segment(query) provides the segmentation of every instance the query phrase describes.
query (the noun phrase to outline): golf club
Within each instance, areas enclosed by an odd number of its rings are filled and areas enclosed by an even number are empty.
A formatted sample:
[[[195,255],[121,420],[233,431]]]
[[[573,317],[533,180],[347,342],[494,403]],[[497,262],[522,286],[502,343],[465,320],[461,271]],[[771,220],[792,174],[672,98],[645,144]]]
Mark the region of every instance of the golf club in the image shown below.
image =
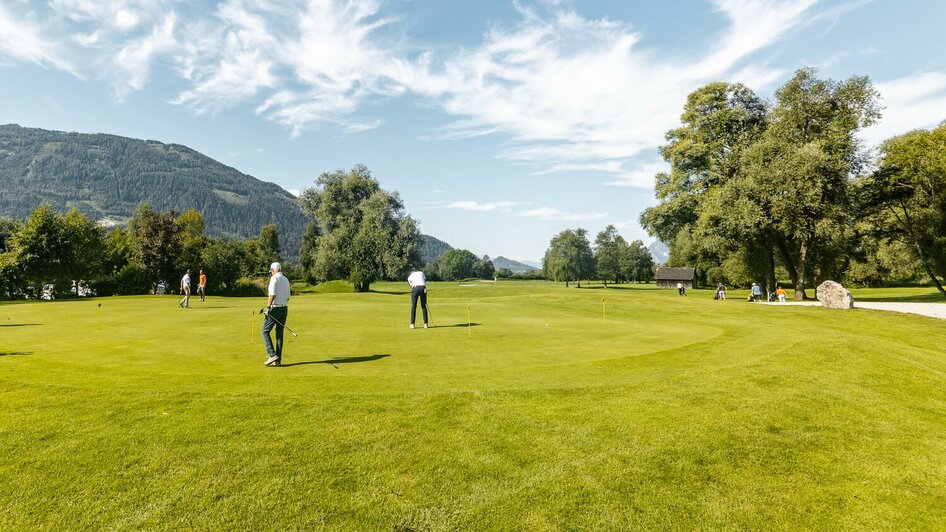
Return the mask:
[[[259,313],[264,314],[287,330],[293,337],[298,337],[297,333],[283,323],[269,315],[265,308],[260,308]]]

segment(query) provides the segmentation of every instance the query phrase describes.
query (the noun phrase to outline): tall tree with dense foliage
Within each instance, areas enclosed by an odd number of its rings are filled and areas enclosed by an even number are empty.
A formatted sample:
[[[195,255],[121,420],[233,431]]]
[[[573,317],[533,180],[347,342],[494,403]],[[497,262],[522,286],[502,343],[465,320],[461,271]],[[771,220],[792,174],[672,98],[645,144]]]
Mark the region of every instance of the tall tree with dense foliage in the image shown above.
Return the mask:
[[[632,280],[639,283],[648,281],[653,278],[655,271],[655,265],[652,254],[650,252],[641,240],[635,240],[625,246],[621,257],[621,266],[622,274],[626,280]]]
[[[695,265],[705,278],[708,271],[721,280],[757,279],[774,289],[776,265],[783,266],[791,278],[797,298],[805,298],[805,286],[819,278],[837,274],[852,239],[850,182],[863,167],[866,158],[857,140],[857,132],[878,119],[877,94],[866,77],[853,77],[843,82],[819,79],[813,69],[801,69],[776,92],[775,102],[769,107],[742,86],[713,83],[690,94],[682,117],[683,127],[669,131],[662,152],[672,171],[656,176],[658,205],[642,213],[641,224],[671,246],[670,265]]]
[[[133,255],[134,262],[142,267],[151,280],[153,290],[161,280],[174,284],[177,278],[177,258],[181,245],[181,228],[176,219],[176,214],[172,211],[161,213],[157,212],[147,203],[141,203],[129,223],[129,228],[132,232],[135,245]]]
[[[587,231],[581,228],[574,230],[565,230],[552,238],[550,245],[543,258],[543,268],[547,276],[554,281],[565,281],[568,288],[570,281],[575,281],[579,288],[581,278],[588,279],[594,275],[594,255],[587,237]]]
[[[203,216],[193,208],[180,214],[176,220],[179,233],[180,247],[176,252],[176,270],[192,269],[196,272],[201,267],[200,262],[201,253],[211,240],[205,234],[205,222]]]
[[[62,216],[55,212],[50,204],[44,203],[35,209],[21,225],[11,241],[11,260],[20,271],[19,277],[28,284],[32,285],[38,293],[46,283],[53,283],[63,278],[62,274],[67,244],[64,239],[64,230]]]
[[[496,273],[495,268],[492,261],[488,255],[484,255],[473,264],[473,275],[479,279],[493,279]]]
[[[475,267],[478,261],[477,257],[470,251],[463,249],[450,249],[433,262],[432,268],[436,276],[443,280],[450,281],[455,281],[473,277],[475,274]]]
[[[405,213],[404,205],[398,194],[384,191],[365,166],[359,165],[346,172],[341,170],[321,174],[316,182],[316,187],[305,190],[301,197],[303,211],[318,224],[318,231],[306,232],[307,242],[303,243],[312,263],[312,275],[318,280],[345,279],[353,284],[357,292],[367,291],[371,282],[381,279],[401,278],[413,267],[419,264],[418,248],[420,244],[420,236],[415,220]]]
[[[877,170],[865,179],[862,187],[869,199],[869,205],[874,208],[873,220],[876,226],[883,229],[886,237],[898,240],[906,244],[914,251],[922,266],[941,294],[946,295],[942,282],[946,277],[946,121],[932,131],[918,130],[887,140],[881,147],[881,157]]]
[[[659,204],[645,210],[641,217],[642,226],[670,246],[669,266],[696,266],[699,275],[705,276],[707,271],[741,248],[757,248],[765,236],[756,220],[758,212],[737,182],[740,175],[742,155],[764,132],[767,124],[767,104],[744,85],[718,82],[701,87],[688,96],[681,118],[682,126],[666,133],[667,144],[661,148],[661,154],[670,166],[670,172],[656,175],[656,194]],[[735,215],[726,217],[727,212]]]
[[[853,224],[851,178],[863,170],[867,161],[856,136],[859,130],[872,124],[879,118],[878,94],[866,77],[854,76],[842,82],[819,79],[813,69],[802,69],[776,92],[776,101],[769,118],[769,125],[763,136],[746,155],[746,172],[749,180],[766,200],[763,206],[768,218],[768,225],[775,236],[776,249],[794,285],[796,300],[805,298],[805,288],[820,277],[837,273],[837,248],[843,244],[845,231]]]
[[[65,214],[62,221],[63,238],[64,242],[62,262],[63,271],[61,277],[68,284],[74,283],[75,296],[80,295],[80,282],[85,281],[90,281],[103,272],[106,249],[104,230],[97,225],[78,210],[72,209]]]
[[[597,234],[595,241],[594,253],[596,266],[595,270],[597,278],[603,281],[606,288],[609,280],[616,283],[626,280],[626,270],[622,266],[622,258],[626,253],[627,243],[612,224]]]

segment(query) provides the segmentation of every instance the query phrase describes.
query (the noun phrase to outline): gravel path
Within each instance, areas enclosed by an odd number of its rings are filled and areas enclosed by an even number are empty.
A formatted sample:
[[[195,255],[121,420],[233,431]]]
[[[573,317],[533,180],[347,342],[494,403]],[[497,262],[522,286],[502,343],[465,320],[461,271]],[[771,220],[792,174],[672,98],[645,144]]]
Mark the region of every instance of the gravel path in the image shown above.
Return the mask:
[[[946,304],[942,303],[912,303],[859,301],[855,300],[854,304],[855,308],[872,309],[915,314],[942,319],[946,319]],[[821,306],[821,302],[813,301],[796,302],[795,301],[783,303],[762,303],[769,305],[816,306]]]

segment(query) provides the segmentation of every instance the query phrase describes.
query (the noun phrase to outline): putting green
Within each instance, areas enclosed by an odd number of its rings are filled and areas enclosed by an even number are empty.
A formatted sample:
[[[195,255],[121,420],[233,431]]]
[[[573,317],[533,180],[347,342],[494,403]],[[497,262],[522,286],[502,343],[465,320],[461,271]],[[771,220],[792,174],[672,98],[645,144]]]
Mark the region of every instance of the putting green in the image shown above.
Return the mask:
[[[398,292],[357,294],[306,294],[293,298],[287,324],[301,336],[286,335],[283,368],[265,368],[260,332],[262,299],[210,298],[204,303],[194,300],[190,309],[179,309],[176,297],[149,296],[10,305],[6,316],[21,326],[8,328],[9,345],[28,345],[31,356],[26,366],[40,378],[54,383],[61,375],[85,372],[88,386],[142,379],[164,389],[200,388],[211,381],[226,381],[235,390],[255,390],[262,383],[294,381],[290,390],[308,392],[307,387],[342,392],[361,390],[379,393],[444,386],[451,389],[520,388],[567,385],[573,378],[559,366],[583,367],[594,362],[659,353],[719,337],[721,328],[691,323],[684,326],[672,315],[640,320],[647,307],[620,292],[602,304],[598,291],[573,291],[564,295],[503,295],[504,286],[486,284],[469,287],[446,285],[430,289],[431,328],[423,329],[419,308],[416,329],[408,329],[409,296]],[[386,386],[396,377],[399,386]]]

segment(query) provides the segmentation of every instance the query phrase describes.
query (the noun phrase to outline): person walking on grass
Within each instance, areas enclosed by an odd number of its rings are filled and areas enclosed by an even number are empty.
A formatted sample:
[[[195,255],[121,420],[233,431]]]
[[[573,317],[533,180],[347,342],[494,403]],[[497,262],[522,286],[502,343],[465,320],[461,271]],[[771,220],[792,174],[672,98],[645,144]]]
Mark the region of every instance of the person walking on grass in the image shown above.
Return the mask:
[[[415,321],[418,298],[421,303],[424,329],[428,328],[428,311],[427,304],[426,281],[425,274],[421,271],[413,271],[408,278],[408,282],[411,287],[411,303],[410,328],[415,329]]]
[[[201,302],[205,301],[207,277],[202,269],[199,272],[199,278],[197,290]]]
[[[271,277],[268,289],[267,309],[261,331],[267,355],[265,365],[271,367],[280,366],[283,349],[284,325],[285,327],[288,311],[288,301],[290,297],[290,281],[282,274],[280,262],[273,262],[270,268]],[[276,342],[274,347],[270,332],[274,327]]]
[[[179,303],[180,308],[189,308],[189,299],[191,288],[190,270],[188,269],[185,273],[181,280],[180,289],[182,295],[183,293],[183,297]]]
[[[681,297],[686,295],[686,288],[683,283],[679,282],[677,284],[678,293]]]
[[[723,301],[725,301],[726,297],[726,288],[725,284],[721,283],[719,283],[717,289],[717,299]]]
[[[777,286],[776,294],[780,303],[784,303],[786,300],[786,292],[781,286]]]

